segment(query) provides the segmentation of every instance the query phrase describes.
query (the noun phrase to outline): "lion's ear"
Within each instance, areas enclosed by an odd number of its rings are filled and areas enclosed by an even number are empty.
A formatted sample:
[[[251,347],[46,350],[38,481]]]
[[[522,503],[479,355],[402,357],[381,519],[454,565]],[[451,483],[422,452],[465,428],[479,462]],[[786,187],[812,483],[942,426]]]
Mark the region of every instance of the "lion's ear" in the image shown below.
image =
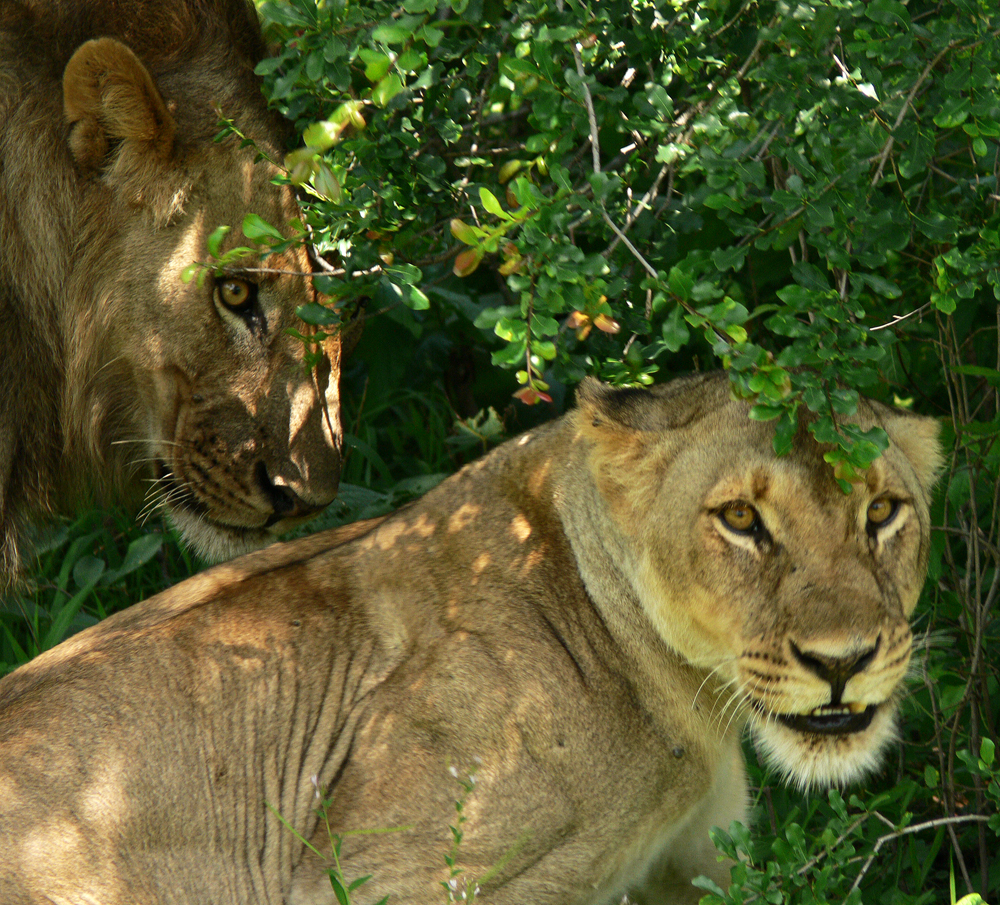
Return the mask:
[[[173,148],[175,123],[148,70],[127,46],[111,38],[89,40],[79,47],[66,66],[63,81],[65,118],[71,126],[70,149],[77,163],[85,170],[99,169],[107,164],[109,155],[120,146],[122,155],[163,161],[170,157]]]

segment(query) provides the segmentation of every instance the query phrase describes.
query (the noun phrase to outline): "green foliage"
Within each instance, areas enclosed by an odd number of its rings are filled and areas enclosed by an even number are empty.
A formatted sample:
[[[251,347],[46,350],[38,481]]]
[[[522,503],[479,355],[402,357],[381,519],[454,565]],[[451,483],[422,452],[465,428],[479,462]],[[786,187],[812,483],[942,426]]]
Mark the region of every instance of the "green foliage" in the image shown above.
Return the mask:
[[[771,829],[763,813],[753,832],[737,822],[727,831],[715,827],[711,834],[718,850],[733,861],[730,888],[724,889],[704,877],[695,882],[708,893],[701,905],[745,905],[754,901],[779,905],[825,905],[832,902],[856,905],[873,900],[888,905],[924,905],[941,901],[941,889],[933,880],[933,863],[945,847],[948,832],[964,826],[983,827],[994,850],[1000,831],[1000,816],[960,815],[919,820],[912,809],[926,792],[938,788],[939,774],[928,766],[922,783],[911,779],[871,796],[850,795],[847,802],[837,789],[796,802],[768,800]],[[1000,775],[984,758],[974,758],[966,750],[962,759],[997,795]],[[955,903],[953,871],[950,876],[951,902]],[[780,821],[774,820],[780,806]]]
[[[131,518],[121,514],[87,511],[71,522],[55,524],[36,538],[35,548],[38,558],[35,577],[24,587],[17,588],[0,596],[0,675],[128,604],[160,590],[165,585],[195,572],[196,564],[167,537],[160,523],[137,527]]]
[[[840,425],[855,411],[858,390],[878,393],[905,316],[986,303],[997,291],[996,161],[1000,54],[996,15],[990,0],[956,0],[945,4],[847,1],[817,4],[490,2],[337,3],[298,0],[261,5],[284,51],[260,67],[273,100],[303,128],[305,145],[289,157],[294,179],[312,194],[309,220],[315,242],[341,266],[321,282],[339,311],[365,298],[419,308],[433,301],[499,339],[492,363],[515,371],[522,402],[550,401],[552,384],[572,385],[586,372],[626,385],[648,383],[662,366],[676,366],[678,351],[717,357],[732,369],[735,391],[758,401],[757,417],[778,419],[778,447],[787,448],[800,408],[811,411],[810,428],[832,446],[829,458],[846,490],[886,442],[880,432],[858,437]],[[495,297],[471,318],[485,288]]]
[[[409,826],[335,832],[331,822],[333,801],[323,796],[316,776],[311,778],[315,787],[316,811],[327,836],[328,852],[316,846],[295,829],[285,816],[269,803],[269,808],[282,824],[299,842],[324,861],[331,862],[327,874],[339,905],[351,905],[351,894],[372,879],[370,875],[347,881],[341,863],[343,842],[353,837],[405,832],[413,828]],[[454,825],[449,825],[451,844],[444,858],[449,871],[449,879],[442,881],[444,903],[472,902],[478,897],[479,887],[475,882],[469,883],[463,875],[463,869],[457,866],[459,849],[463,838],[463,827],[466,821],[465,806],[475,787],[475,774],[462,775],[453,766],[450,771],[462,790],[455,800],[456,819]],[[380,899],[377,905],[386,905],[390,897]]]
[[[316,812],[327,835],[327,851],[323,850],[304,837],[270,802],[267,806],[285,828],[290,833],[304,846],[324,861],[332,862],[326,873],[339,905],[351,905],[351,895],[373,878],[369,875],[349,880],[345,877],[341,863],[342,844],[352,837],[376,835],[406,831],[411,827],[378,828],[337,832],[333,830],[330,816],[332,801],[323,797],[318,778],[314,776],[312,780],[315,788]],[[385,905],[389,900],[388,896],[378,901],[375,905]]]
[[[452,844],[444,859],[449,871],[449,878],[441,882],[445,895],[445,900],[448,904],[462,902],[473,901],[478,897],[479,885],[474,880],[470,886],[469,878],[462,876],[464,870],[457,866],[459,851],[464,835],[464,825],[468,819],[465,813],[465,807],[475,787],[475,774],[464,776],[453,766],[450,771],[461,789],[460,795],[455,801],[456,818],[454,824],[449,826],[452,839]]]

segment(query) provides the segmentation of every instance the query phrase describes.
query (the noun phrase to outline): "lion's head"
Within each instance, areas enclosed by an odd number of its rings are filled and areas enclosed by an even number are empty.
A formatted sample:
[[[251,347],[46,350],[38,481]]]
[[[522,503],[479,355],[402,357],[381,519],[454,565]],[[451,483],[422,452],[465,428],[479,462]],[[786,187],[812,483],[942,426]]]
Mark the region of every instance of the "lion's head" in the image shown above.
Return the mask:
[[[803,786],[853,781],[873,769],[895,732],[896,698],[910,658],[912,637],[908,623],[924,581],[929,547],[929,494],[941,461],[937,422],[863,400],[855,420],[862,428],[882,427],[891,444],[848,495],[840,488],[819,444],[807,436],[804,424],[788,457],[773,453],[773,426],[748,419],[748,404],[730,399],[727,380],[713,376],[673,382],[656,391],[612,391],[590,382],[581,388],[583,433],[594,440],[593,471],[614,523],[630,540],[629,574],[646,613],[668,645],[729,688],[716,715],[721,730],[746,720],[765,757],[791,780]]]
[[[303,248],[240,260],[201,284],[181,280],[185,266],[208,257],[206,238],[220,225],[234,226],[222,249],[240,245],[239,226],[251,211],[291,236],[298,213],[291,189],[278,178],[286,126],[267,110],[253,69],[264,51],[255,12],[245,0],[131,0],[119,3],[6,0],[0,19],[0,336],[0,539],[6,572],[14,567],[19,523],[36,512],[64,510],[83,495],[111,490],[164,506],[189,543],[212,559],[251,549],[332,500],[339,478],[341,438],[338,393],[340,343],[337,337],[323,341],[324,361],[308,370],[303,342],[287,332],[306,329],[294,312],[311,298],[309,260]],[[231,121],[242,136],[215,142],[221,117]]]

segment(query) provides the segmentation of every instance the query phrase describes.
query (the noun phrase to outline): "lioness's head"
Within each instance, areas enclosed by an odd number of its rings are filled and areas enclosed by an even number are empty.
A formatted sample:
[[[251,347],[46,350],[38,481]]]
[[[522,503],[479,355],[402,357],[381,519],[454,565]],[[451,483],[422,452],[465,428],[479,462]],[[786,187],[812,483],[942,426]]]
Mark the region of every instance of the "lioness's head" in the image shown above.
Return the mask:
[[[838,485],[821,446],[801,427],[792,452],[780,458],[773,452],[773,426],[748,419],[748,404],[731,399],[724,375],[673,382],[655,391],[616,391],[588,381],[580,389],[580,431],[595,443],[591,461],[598,487],[619,530],[631,539],[636,561],[626,565],[643,607],[666,643],[727,688],[716,716],[721,731],[745,719],[768,760],[798,785],[848,782],[873,769],[894,732],[896,702],[912,649],[908,622],[923,584],[929,548],[929,494],[941,461],[937,422],[864,401],[855,419],[864,428],[880,426],[889,434],[890,446],[847,495]]]
[[[288,331],[309,332],[295,310],[312,299],[309,258],[301,246],[263,258],[249,254],[202,282],[181,280],[189,263],[209,260],[205,239],[221,224],[232,227],[221,250],[249,244],[240,231],[245,215],[254,212],[287,236],[302,232],[296,201],[280,170],[287,126],[267,109],[253,70],[264,50],[253,6],[243,0],[187,0],[51,3],[41,0],[9,23],[6,46],[18,46],[17,27],[33,42],[22,61],[1,61],[19,75],[23,100],[9,106],[50,128],[31,137],[23,122],[7,123],[7,133],[18,132],[22,157],[7,156],[0,167],[32,174],[20,205],[8,211],[13,247],[3,254],[4,280],[18,287],[28,331],[38,331],[39,355],[48,355],[29,394],[57,397],[56,412],[32,410],[30,400],[15,403],[9,422],[33,422],[33,431],[57,432],[30,463],[13,462],[14,478],[2,511],[65,508],[80,490],[112,488],[166,509],[188,542],[208,558],[224,558],[255,547],[329,503],[336,493],[340,470],[339,337],[322,340],[323,361],[311,369],[305,365],[306,344]],[[241,135],[216,142],[221,117],[231,121]],[[33,154],[30,142],[43,149],[44,162],[20,162]],[[56,330],[38,330],[52,308]],[[60,84],[44,85],[49,73],[61,72]]]

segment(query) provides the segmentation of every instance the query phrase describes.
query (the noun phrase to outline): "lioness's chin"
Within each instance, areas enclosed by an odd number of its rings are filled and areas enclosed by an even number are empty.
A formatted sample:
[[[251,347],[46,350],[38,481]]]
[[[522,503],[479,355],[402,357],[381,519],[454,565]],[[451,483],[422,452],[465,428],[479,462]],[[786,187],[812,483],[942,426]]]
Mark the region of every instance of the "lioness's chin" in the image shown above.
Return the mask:
[[[897,738],[894,702],[885,702],[859,713],[853,721],[848,720],[839,730],[832,725],[825,727],[821,723],[811,728],[807,717],[789,719],[755,713],[751,721],[751,733],[767,764],[781,773],[787,781],[803,789],[825,786],[843,786],[856,782],[880,767],[885,747]]]
[[[167,506],[167,512],[170,520],[186,544],[202,559],[210,563],[221,562],[254,551],[278,539],[275,532],[261,528],[222,526],[208,520],[203,516],[180,507]]]

